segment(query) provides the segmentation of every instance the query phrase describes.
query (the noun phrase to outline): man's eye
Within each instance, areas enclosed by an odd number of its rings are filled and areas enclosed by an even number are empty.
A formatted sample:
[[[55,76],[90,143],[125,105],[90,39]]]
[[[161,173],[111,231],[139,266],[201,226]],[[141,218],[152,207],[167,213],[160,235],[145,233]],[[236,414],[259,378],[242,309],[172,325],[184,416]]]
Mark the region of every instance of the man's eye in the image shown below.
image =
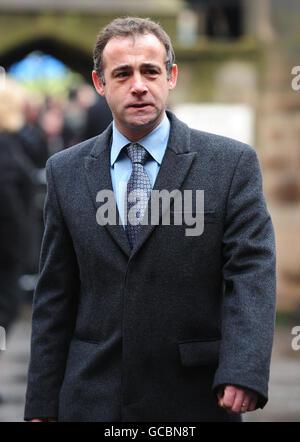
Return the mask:
[[[146,74],[154,76],[154,75],[158,75],[158,72],[155,70],[150,69],[145,72]]]
[[[129,75],[129,73],[127,72],[118,72],[120,73],[116,74],[116,77],[119,78],[123,78]]]

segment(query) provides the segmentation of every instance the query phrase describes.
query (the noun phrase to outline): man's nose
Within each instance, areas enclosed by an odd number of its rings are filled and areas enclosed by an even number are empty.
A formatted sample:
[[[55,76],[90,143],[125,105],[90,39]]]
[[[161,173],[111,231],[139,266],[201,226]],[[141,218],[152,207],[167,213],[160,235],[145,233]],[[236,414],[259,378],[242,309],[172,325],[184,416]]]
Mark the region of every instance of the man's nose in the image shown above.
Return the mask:
[[[138,74],[135,74],[133,77],[132,85],[131,90],[133,94],[140,94],[138,95],[145,94],[147,91],[147,87],[142,75]]]

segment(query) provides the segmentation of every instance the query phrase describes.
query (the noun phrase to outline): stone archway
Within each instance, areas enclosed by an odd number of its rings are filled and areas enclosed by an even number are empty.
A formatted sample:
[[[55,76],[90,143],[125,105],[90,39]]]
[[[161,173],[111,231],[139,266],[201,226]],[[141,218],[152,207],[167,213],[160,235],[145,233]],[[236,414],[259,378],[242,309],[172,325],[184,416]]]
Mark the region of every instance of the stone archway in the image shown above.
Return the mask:
[[[40,37],[27,41],[9,49],[9,50],[0,56],[0,65],[7,69],[15,62],[20,60],[30,53],[37,50],[53,56],[61,61],[72,70],[81,74],[88,83],[92,82],[91,74],[93,67],[92,54],[89,54],[79,48],[67,43],[53,37]]]

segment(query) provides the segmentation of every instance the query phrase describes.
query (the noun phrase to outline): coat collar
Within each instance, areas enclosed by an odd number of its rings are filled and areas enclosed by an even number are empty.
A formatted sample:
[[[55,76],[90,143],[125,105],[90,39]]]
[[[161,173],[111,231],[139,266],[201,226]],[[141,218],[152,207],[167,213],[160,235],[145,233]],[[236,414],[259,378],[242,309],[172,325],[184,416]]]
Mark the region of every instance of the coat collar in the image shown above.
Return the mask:
[[[170,133],[167,148],[171,150],[176,154],[188,153],[190,150],[190,128],[176,117],[175,114],[168,110],[166,110],[167,117],[169,118],[171,126],[170,129]],[[108,147],[110,144],[112,133],[112,122],[103,133],[97,136],[94,144],[92,149],[90,153],[91,156],[96,158],[105,151],[109,151]]]
[[[154,190],[161,190],[165,189],[170,192],[180,188],[190,168],[195,157],[196,153],[190,151],[190,130],[187,125],[177,119],[172,112],[167,111],[167,115],[171,122],[170,134],[166,151],[154,185]],[[109,149],[112,131],[112,123],[104,132],[97,137],[90,153],[85,159],[86,174],[89,188],[96,211],[97,209],[96,196],[99,191],[105,189],[113,191],[110,173],[110,149]],[[139,250],[156,226],[148,224],[142,226],[134,247],[131,251],[128,240],[122,224],[112,225],[107,224],[105,227],[125,254],[131,258]]]

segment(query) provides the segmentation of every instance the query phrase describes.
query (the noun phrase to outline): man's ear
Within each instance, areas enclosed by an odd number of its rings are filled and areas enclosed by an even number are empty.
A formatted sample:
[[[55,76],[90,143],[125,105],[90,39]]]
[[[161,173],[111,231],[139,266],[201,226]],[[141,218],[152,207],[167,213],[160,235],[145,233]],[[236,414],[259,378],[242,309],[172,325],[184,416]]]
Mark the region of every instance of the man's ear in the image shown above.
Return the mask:
[[[92,75],[94,86],[96,90],[101,96],[105,96],[104,84],[102,82],[99,78],[95,70],[93,70],[92,73]]]
[[[168,79],[169,86],[169,90],[173,90],[175,88],[177,81],[178,73],[178,69],[176,64],[173,64],[172,69],[169,80]]]

